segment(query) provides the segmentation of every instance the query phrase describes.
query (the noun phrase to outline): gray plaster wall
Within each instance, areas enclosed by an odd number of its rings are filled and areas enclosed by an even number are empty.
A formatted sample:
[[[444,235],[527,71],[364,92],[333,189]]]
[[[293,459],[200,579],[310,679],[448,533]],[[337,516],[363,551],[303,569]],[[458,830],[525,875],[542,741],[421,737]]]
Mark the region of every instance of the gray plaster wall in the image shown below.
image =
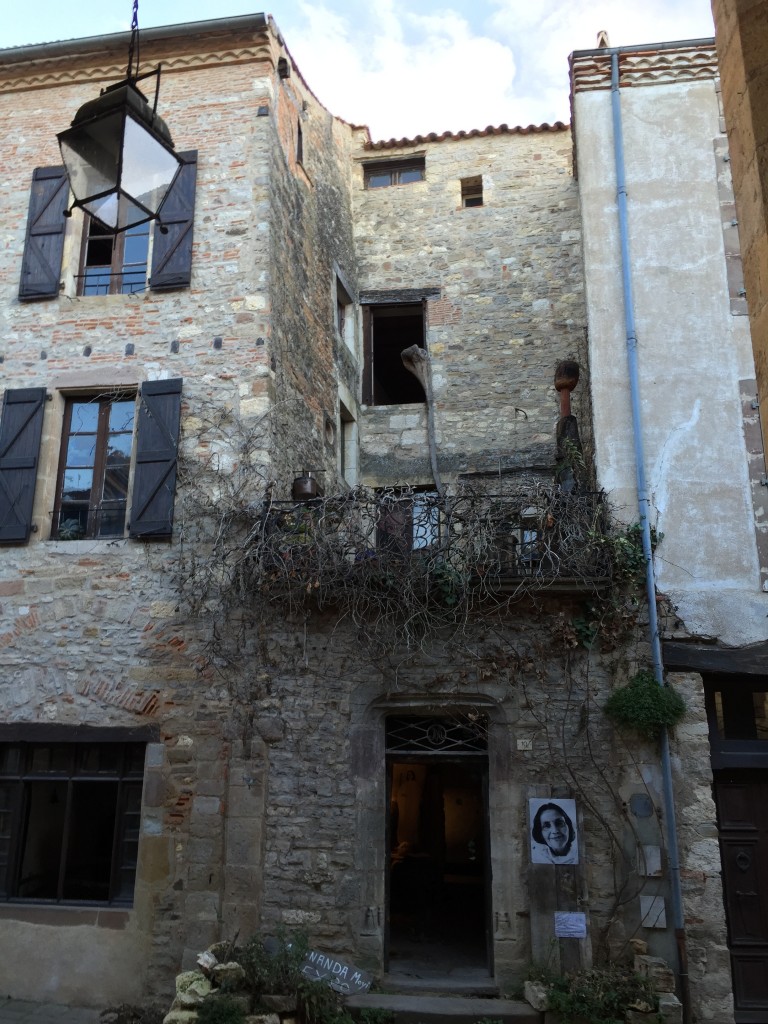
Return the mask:
[[[665,535],[656,553],[657,586],[671,598],[688,629],[736,646],[764,639],[766,598],[762,591],[755,526],[762,495],[752,500],[743,414],[744,382],[754,378],[747,316],[731,313],[718,186],[720,171],[713,145],[721,136],[715,78],[623,88],[621,98],[628,196],[629,242],[636,322],[643,441],[653,527]],[[574,100],[576,146],[583,231],[597,478],[627,523],[638,519],[618,229],[610,91],[577,91]]]

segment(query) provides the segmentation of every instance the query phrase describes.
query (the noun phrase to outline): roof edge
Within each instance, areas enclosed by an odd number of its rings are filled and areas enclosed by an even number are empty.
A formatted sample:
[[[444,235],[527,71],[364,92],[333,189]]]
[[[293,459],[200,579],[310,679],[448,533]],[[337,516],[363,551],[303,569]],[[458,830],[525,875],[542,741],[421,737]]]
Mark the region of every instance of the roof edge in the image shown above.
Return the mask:
[[[85,37],[0,49],[0,65],[11,65],[16,63],[89,53],[98,50],[106,51],[127,50],[131,37],[131,31]],[[241,32],[246,33],[264,31],[268,26],[267,16],[263,12],[250,15],[158,26],[140,30],[140,37],[144,42],[219,32]]]

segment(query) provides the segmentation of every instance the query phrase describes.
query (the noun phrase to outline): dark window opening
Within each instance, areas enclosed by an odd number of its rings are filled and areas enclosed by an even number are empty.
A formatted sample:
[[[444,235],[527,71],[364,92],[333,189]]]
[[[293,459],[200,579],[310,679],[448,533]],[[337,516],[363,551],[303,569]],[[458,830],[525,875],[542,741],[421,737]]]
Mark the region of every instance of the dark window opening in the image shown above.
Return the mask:
[[[460,179],[461,189],[462,206],[467,207],[478,207],[483,205],[483,182],[482,175]]]
[[[137,860],[144,756],[144,743],[55,744],[5,743],[0,744],[0,898],[43,902],[132,903]]]
[[[302,164],[304,155],[303,150],[303,133],[301,123],[297,121],[296,159],[298,164]]]
[[[418,157],[406,160],[396,161],[382,161],[364,165],[364,181],[366,190],[405,184],[425,180],[425,157]]]
[[[366,352],[363,400],[366,404],[383,405],[424,403],[425,395],[421,383],[402,363],[401,352],[414,345],[425,349],[423,306],[418,305],[367,306],[366,331]]]
[[[68,399],[66,404],[52,536],[60,541],[96,537],[123,537],[125,528],[136,405],[135,395],[120,394],[112,397],[80,398]]]
[[[107,233],[96,218],[88,218],[84,239],[81,273],[78,279],[78,294],[85,296],[116,294],[131,294],[146,291],[150,230],[149,223],[142,224],[117,235]]]

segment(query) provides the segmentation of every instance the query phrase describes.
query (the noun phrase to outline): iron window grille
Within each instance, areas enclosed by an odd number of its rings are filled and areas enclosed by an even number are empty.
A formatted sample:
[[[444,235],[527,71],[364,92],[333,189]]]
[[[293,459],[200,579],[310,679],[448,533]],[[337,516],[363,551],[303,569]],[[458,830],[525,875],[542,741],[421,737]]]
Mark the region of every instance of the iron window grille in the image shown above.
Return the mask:
[[[482,753],[487,752],[487,719],[485,715],[465,713],[461,717],[439,716],[389,716],[386,720],[386,750],[391,754],[457,753],[461,754]]]

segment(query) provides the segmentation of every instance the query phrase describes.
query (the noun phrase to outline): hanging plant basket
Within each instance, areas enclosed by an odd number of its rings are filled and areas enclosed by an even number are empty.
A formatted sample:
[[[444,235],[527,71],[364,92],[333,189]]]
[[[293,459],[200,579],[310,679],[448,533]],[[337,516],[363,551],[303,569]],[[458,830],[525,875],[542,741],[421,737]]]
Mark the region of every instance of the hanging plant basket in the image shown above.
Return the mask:
[[[645,738],[654,740],[660,737],[664,729],[674,727],[685,714],[686,706],[679,694],[668,686],[659,686],[652,671],[642,670],[636,674],[628,685],[621,687],[613,692],[604,706],[605,713],[620,727],[637,732]]]

